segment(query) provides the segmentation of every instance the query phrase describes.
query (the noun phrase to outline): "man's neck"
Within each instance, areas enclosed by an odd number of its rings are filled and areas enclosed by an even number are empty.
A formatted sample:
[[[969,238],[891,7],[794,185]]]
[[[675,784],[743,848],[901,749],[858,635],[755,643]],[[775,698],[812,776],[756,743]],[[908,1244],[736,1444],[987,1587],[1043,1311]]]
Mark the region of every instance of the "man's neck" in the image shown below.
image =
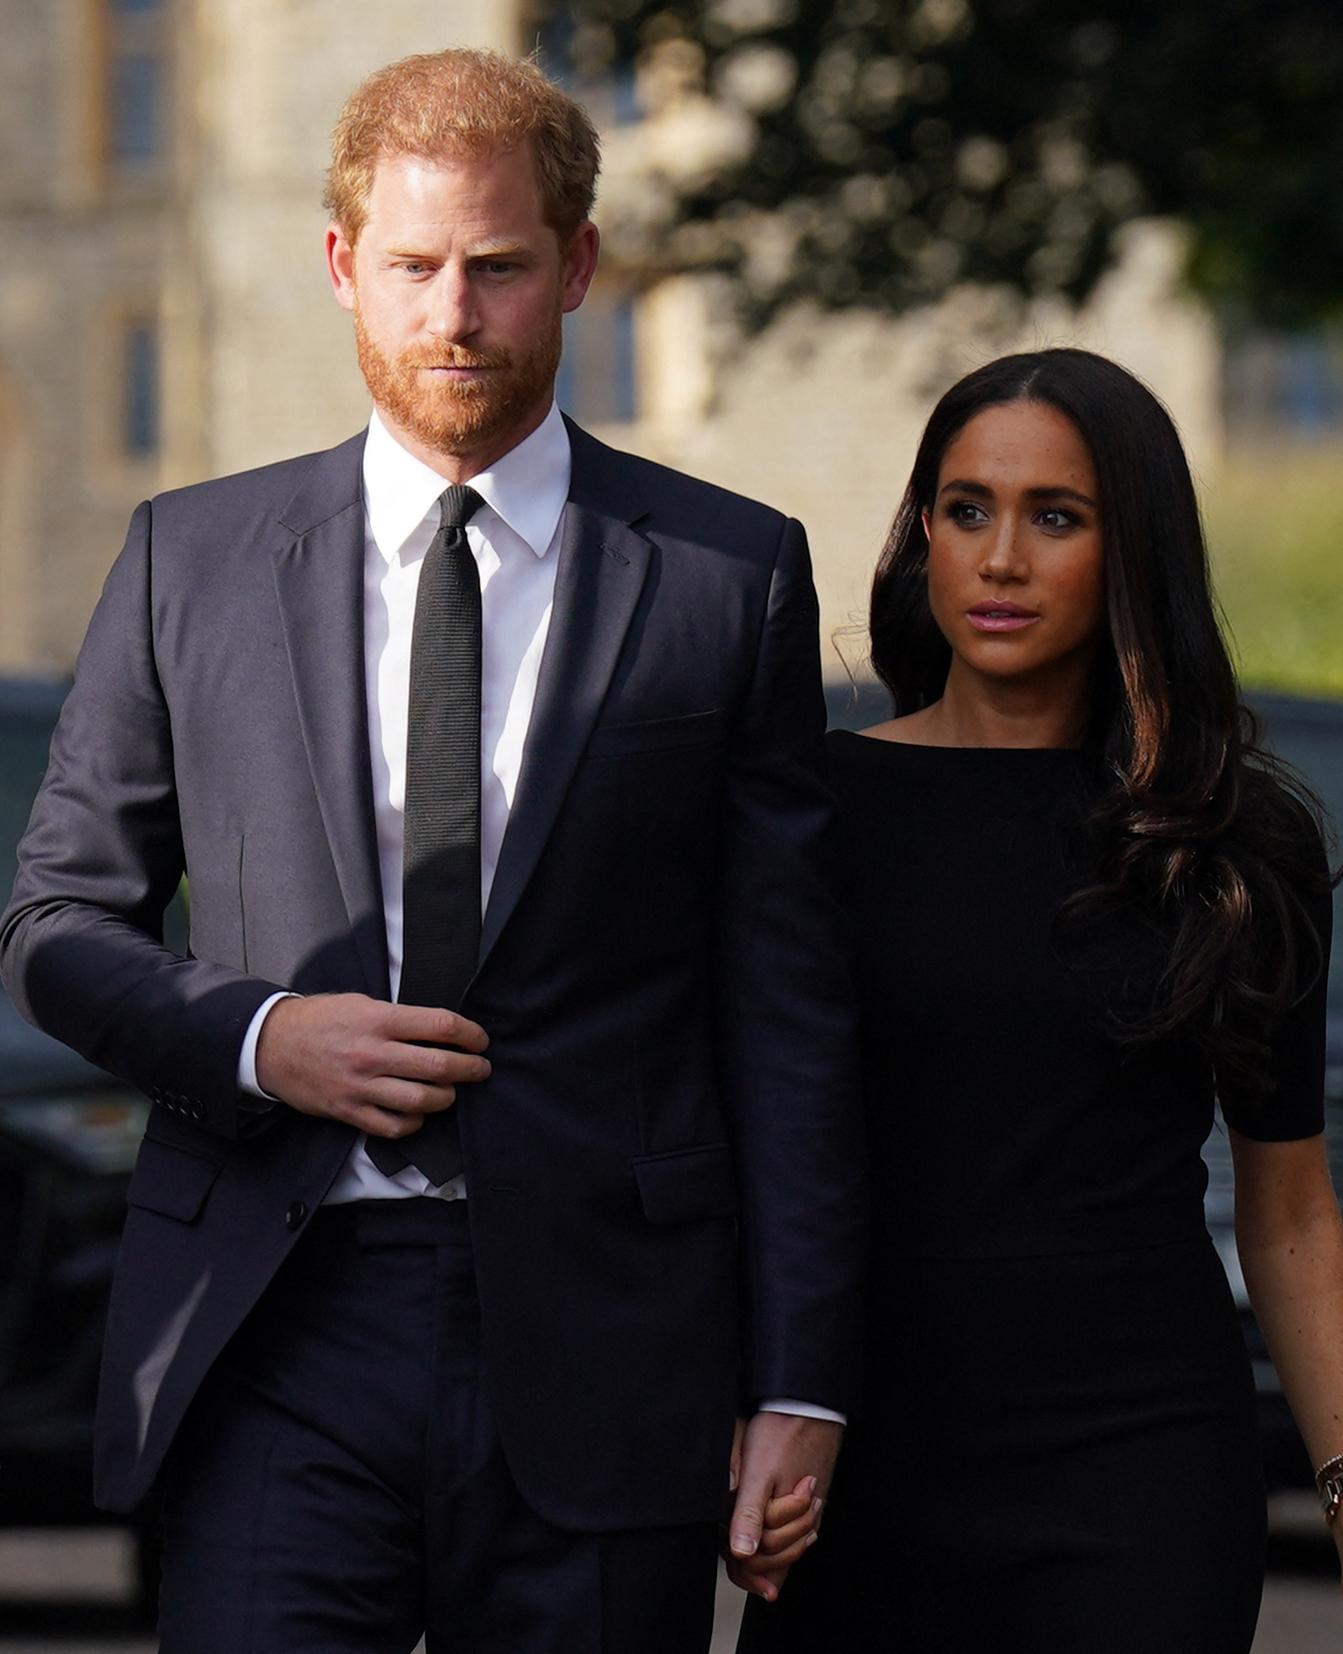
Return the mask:
[[[399,423],[383,407],[378,409],[379,418],[395,441],[425,465],[439,474],[450,484],[462,485],[494,465],[533,434],[545,420],[553,401],[553,387],[538,402],[523,419],[478,445],[449,452],[426,443]]]

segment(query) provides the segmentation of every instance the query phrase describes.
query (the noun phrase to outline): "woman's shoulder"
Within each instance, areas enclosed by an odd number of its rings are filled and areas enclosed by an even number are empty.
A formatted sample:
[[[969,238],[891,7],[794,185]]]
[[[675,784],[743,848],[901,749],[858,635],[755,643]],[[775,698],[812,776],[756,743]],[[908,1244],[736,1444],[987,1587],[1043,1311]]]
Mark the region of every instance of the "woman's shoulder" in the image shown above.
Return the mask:
[[[888,749],[902,750],[902,743],[883,738],[869,731],[844,728],[832,728],[827,732],[826,741],[831,757],[837,761],[855,763],[865,762],[875,755],[880,756],[884,751],[889,756]]]

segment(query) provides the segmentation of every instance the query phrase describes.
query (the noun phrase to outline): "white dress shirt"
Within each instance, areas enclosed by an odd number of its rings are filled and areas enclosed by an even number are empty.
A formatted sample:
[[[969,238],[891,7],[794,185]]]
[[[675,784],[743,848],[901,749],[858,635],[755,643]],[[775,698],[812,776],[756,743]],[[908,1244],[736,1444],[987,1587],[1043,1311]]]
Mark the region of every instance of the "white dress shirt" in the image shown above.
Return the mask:
[[[487,903],[516,789],[552,607],[560,533],[571,473],[571,442],[554,403],[541,426],[494,465],[469,481],[484,502],[465,529],[479,571],[482,599],[481,777],[481,902]],[[365,513],[364,629],[366,690],[377,840],[392,997],[396,997],[402,961],[403,822],[411,644],[416,595],[422,562],[439,525],[438,499],[448,484],[396,442],[375,411],[370,420],[363,461]],[[326,1196],[325,1205],[372,1198],[465,1197],[463,1177],[437,1188],[413,1165],[387,1176],[372,1164],[362,1134]],[[252,1095],[265,1096],[256,1077],[256,1049],[263,1018],[283,994],[275,994],[259,1008],[247,1030],[239,1060],[238,1085]],[[807,1402],[769,1398],[761,1409],[843,1422],[841,1415]]]
[[[481,753],[481,903],[487,904],[516,787],[551,613],[560,528],[572,470],[569,437],[558,408],[553,404],[541,426],[494,465],[469,481],[484,502],[465,529],[480,577],[482,609]],[[375,411],[370,421],[363,462],[365,513],[364,631],[366,690],[377,842],[392,997],[396,997],[402,961],[403,820],[411,642],[419,574],[439,523],[438,500],[448,483],[397,443]],[[412,1165],[389,1177],[373,1166],[361,1136],[326,1198],[327,1205],[365,1198],[460,1197],[466,1193],[462,1177],[436,1188]],[[241,1088],[260,1096],[255,1057],[260,1027],[278,994],[260,1006],[245,1038],[238,1071]]]

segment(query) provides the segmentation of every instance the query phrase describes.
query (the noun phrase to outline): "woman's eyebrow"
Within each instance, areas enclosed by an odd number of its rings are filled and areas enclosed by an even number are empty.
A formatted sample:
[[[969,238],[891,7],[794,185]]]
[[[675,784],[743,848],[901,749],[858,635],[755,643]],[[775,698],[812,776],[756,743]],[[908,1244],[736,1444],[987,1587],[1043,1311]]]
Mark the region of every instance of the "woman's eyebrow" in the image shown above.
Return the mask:
[[[1065,486],[1041,486],[1026,490],[1027,496],[1033,499],[1046,500],[1071,499],[1094,509],[1097,502],[1079,491]]]

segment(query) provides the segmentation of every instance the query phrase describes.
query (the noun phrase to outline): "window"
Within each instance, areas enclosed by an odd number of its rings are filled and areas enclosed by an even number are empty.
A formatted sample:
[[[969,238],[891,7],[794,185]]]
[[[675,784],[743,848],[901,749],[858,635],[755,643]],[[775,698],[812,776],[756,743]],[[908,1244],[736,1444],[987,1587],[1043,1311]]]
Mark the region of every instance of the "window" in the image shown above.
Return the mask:
[[[553,4],[536,32],[535,42],[541,66],[546,73],[582,104],[598,127],[633,123],[640,118],[633,60],[619,58],[589,67],[575,61],[574,46],[580,35],[573,5]]]
[[[151,321],[138,319],[126,322],[123,337],[121,443],[124,454],[131,459],[150,459],[158,453],[160,436],[158,327]]]
[[[565,344],[556,388],[558,404],[581,422],[597,424],[632,422],[637,416],[637,370],[634,301],[625,293],[594,287],[581,308],[565,317]]]
[[[166,145],[168,33],[168,0],[103,0],[106,44],[104,150],[111,172],[124,178],[150,173],[162,159]]]
[[[1227,424],[1234,437],[1247,439],[1336,440],[1343,431],[1343,334],[1323,330],[1310,333],[1285,334],[1260,331],[1247,333],[1229,343],[1223,362]]]

